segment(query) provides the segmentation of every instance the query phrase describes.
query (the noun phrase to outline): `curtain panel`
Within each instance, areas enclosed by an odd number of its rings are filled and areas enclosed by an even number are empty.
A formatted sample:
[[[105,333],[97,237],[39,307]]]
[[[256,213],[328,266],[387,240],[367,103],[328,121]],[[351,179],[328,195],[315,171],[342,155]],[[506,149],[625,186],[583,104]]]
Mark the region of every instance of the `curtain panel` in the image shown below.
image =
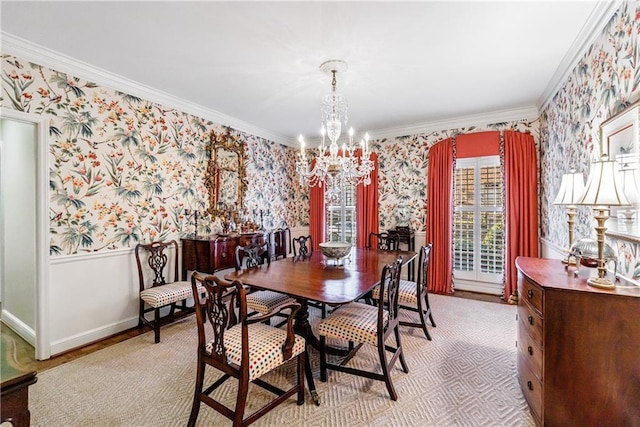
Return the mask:
[[[452,288],[452,189],[454,157],[453,150],[453,140],[448,138],[432,146],[429,150],[429,159],[427,177],[427,215],[426,242],[432,242],[433,246],[428,276],[428,291],[443,294],[452,294]]]
[[[531,134],[512,131],[504,131],[504,158],[506,205],[506,226],[505,239],[506,243],[504,300],[512,301],[511,297],[516,294],[517,286],[517,271],[515,265],[515,259],[519,256],[538,257],[538,229],[537,158],[534,140]]]
[[[314,250],[318,248],[318,244],[326,240],[326,223],[325,200],[325,185],[320,186],[314,186],[310,188],[310,199],[309,203],[310,207],[309,222],[309,233],[312,237],[315,245]],[[311,168],[315,167],[315,159],[312,159]]]
[[[376,153],[372,153],[370,157],[374,164],[374,169],[371,173],[371,182],[367,187],[360,183],[356,188],[356,246],[360,248],[366,248],[368,245],[368,237],[371,232],[379,233],[379,229],[378,216],[379,216],[378,195],[378,158]],[[357,155],[359,155],[359,149]]]

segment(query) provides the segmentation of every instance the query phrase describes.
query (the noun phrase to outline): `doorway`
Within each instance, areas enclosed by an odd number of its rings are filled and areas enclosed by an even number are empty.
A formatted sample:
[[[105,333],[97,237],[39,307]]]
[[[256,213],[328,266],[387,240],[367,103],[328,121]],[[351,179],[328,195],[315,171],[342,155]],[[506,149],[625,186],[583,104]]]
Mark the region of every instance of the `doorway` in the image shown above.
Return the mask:
[[[47,312],[49,276],[48,242],[48,194],[47,129],[46,122],[42,117],[3,108],[0,113],[0,298],[2,322],[35,348],[35,359],[42,360],[50,358],[50,349],[47,319]]]

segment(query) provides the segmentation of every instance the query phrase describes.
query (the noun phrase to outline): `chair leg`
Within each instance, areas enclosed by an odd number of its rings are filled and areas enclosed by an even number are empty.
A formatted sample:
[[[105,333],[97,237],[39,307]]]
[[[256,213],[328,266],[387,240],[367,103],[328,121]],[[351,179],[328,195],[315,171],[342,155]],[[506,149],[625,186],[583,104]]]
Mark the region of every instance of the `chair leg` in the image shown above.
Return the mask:
[[[421,309],[423,308],[419,306],[418,311],[420,318],[422,328],[425,335],[428,340],[431,341],[432,339],[428,331],[426,321],[425,314],[425,310]],[[429,317],[431,315],[429,309],[427,309],[429,313]]]
[[[160,308],[155,308],[154,311],[154,319],[155,317],[154,326],[154,337],[155,343],[159,343],[160,341]]]
[[[325,336],[320,335],[320,350],[319,348],[320,356],[320,374],[321,374],[320,378],[322,382],[326,382],[327,380],[327,373],[326,354],[325,343],[326,339]]]
[[[144,316],[144,301],[141,299],[140,298],[139,311],[138,328],[142,328],[144,324],[145,323],[141,320]]]
[[[397,401],[397,394],[391,381],[389,369],[387,362],[386,353],[385,348],[384,341],[380,342],[381,339],[379,339],[378,349],[379,357],[385,384],[388,391],[392,400]]]
[[[243,422],[244,415],[247,397],[249,385],[248,377],[239,380],[238,387],[238,393],[236,401],[235,414],[233,422],[233,427],[241,427]]]
[[[205,367],[204,362],[198,361],[198,365],[197,369],[195,390],[194,395],[190,416],[187,427],[194,427],[198,416],[201,402],[200,395],[203,389],[204,375],[205,371]]]
[[[428,294],[425,294],[425,299],[426,307],[429,313],[429,318],[430,322],[433,327],[436,327],[436,324],[433,319],[432,314],[429,303],[428,298]]]
[[[297,356],[297,370],[298,392],[298,397],[297,404],[300,405],[304,404],[305,396],[304,382],[305,372],[306,374],[305,367],[305,357],[306,351]]]
[[[395,335],[396,339],[396,346],[397,350],[395,350],[400,352],[399,357],[401,364],[402,367],[405,373],[409,372],[404,356],[404,352],[403,352],[400,340],[400,335],[399,328],[397,325],[394,330]]]

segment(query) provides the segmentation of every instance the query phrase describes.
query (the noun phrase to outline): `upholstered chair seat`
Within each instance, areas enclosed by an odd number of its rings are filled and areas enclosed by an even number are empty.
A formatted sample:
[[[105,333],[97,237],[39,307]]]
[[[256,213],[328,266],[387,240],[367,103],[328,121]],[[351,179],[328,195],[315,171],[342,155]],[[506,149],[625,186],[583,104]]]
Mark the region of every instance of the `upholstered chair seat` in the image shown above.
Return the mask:
[[[282,345],[287,337],[287,331],[282,329],[260,323],[257,323],[248,325],[249,373],[249,382],[276,368],[285,362],[282,351]],[[224,343],[228,362],[240,366],[242,362],[241,358],[242,354],[242,325],[236,325],[226,331]],[[292,351],[291,357],[295,357],[304,351],[305,339],[299,335],[295,335],[295,340]],[[206,351],[210,356],[216,341],[212,340],[206,344]]]
[[[161,307],[184,300],[192,296],[191,282],[185,281],[180,281],[160,286],[146,289],[140,292],[140,298],[146,303],[152,307]],[[199,285],[200,294],[204,293],[204,288]]]
[[[357,302],[353,302],[342,306],[334,311],[334,312],[319,324],[318,333],[324,336],[356,342],[367,343],[377,346],[377,336],[378,308],[367,304]],[[388,312],[384,309],[383,319],[386,324],[388,317]]]
[[[270,313],[276,307],[285,303],[291,302],[295,301],[288,296],[274,291],[255,291],[247,294],[247,305],[250,309],[262,314]]]

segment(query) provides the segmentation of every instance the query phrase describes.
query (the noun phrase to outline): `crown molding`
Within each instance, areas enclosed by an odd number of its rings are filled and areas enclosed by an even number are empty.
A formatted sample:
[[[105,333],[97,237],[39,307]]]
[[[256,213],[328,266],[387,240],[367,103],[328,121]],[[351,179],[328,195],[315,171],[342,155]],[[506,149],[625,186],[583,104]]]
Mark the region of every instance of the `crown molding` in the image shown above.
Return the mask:
[[[101,85],[179,110],[207,120],[281,144],[291,146],[295,144],[292,138],[255,126],[233,117],[205,107],[107,71],[58,52],[49,49],[9,33],[2,31],[0,35],[1,39],[1,49],[3,53],[15,55],[25,60],[62,72],[86,79]]]
[[[414,125],[389,128],[374,130],[369,131],[371,138],[377,140],[385,138],[391,138],[403,136],[421,134],[464,127],[474,126],[475,125],[480,126],[489,124],[528,119],[536,120],[539,116],[539,110],[534,106],[530,106],[514,109],[497,111],[442,120],[422,123]]]
[[[544,110],[567,79],[587,50],[601,34],[602,30],[624,1],[616,1],[601,1],[597,2],[594,8],[571,46],[556,70],[549,83],[538,100],[537,104],[540,111]]]

